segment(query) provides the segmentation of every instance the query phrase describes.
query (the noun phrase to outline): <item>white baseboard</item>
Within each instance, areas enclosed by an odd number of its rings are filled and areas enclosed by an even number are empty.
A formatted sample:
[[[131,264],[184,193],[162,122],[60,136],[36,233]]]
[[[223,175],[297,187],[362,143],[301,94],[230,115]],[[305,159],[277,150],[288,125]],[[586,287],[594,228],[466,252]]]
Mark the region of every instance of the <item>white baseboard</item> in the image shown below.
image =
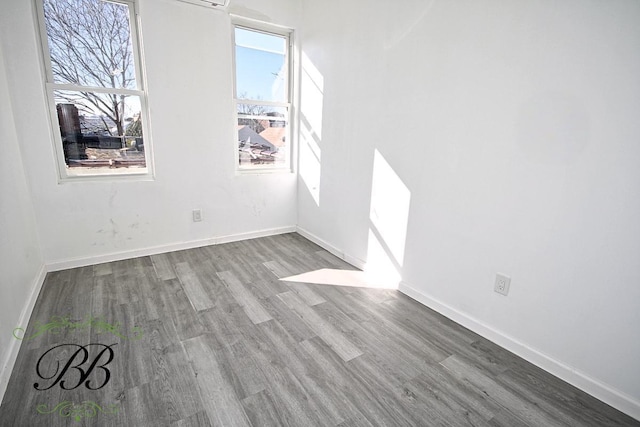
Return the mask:
[[[37,277],[33,282],[28,300],[21,313],[18,324],[26,328],[44,281],[47,272],[50,272],[73,268],[126,259],[200,247],[286,233],[296,232],[296,226],[289,226],[279,228],[267,229],[194,241],[151,247],[142,249],[81,258],[55,261],[42,266]],[[5,359],[0,367],[0,403],[5,392],[19,352],[21,341],[17,340],[12,340],[7,352]]]
[[[43,284],[47,273],[46,267],[43,263],[36,277],[33,281],[31,287],[31,291],[27,301],[21,312],[17,326],[26,328],[31,316],[34,307]],[[6,356],[2,362],[0,374],[0,402],[2,401],[7,388],[10,377],[17,358],[22,341],[16,339],[12,339],[6,352]]]
[[[287,227],[283,227],[256,231],[223,236],[217,238],[215,244],[220,244],[227,243],[244,240],[276,235],[296,232],[297,227],[293,226],[289,226]]]
[[[357,268],[363,270],[365,266],[366,262],[355,257],[346,254],[340,249],[330,244],[324,240],[312,233],[302,227],[298,226],[296,229],[297,233],[301,235],[316,244],[320,246],[332,254]]]
[[[297,225],[296,229],[297,233],[316,244],[339,258],[344,259],[344,253],[339,249],[305,229]]]
[[[565,381],[636,419],[640,420],[640,402],[629,396],[549,356],[438,300],[417,290],[405,282],[400,282],[399,291],[441,314]],[[335,255],[358,268],[363,269],[366,262],[351,256],[301,227],[291,226],[217,237],[195,241],[179,243],[90,257],[56,261],[43,266],[33,284],[29,299],[20,316],[20,325],[27,325],[47,271],[54,271],[137,257],[231,242],[292,232],[296,232]],[[17,357],[21,342],[16,340],[11,344],[0,374],[0,402],[5,392],[9,378]]]
[[[169,244],[101,255],[52,261],[47,263],[47,271],[51,272],[103,263],[159,254],[169,252],[196,248],[206,246],[226,243],[255,238],[294,232],[297,230],[295,226],[266,229],[243,233],[215,237],[199,240]]]
[[[509,336],[478,320],[412,287],[405,282],[400,282],[399,291],[461,325],[519,356],[544,370],[634,418],[640,420],[640,402],[627,395],[616,390],[610,386],[543,353],[514,338]]]
[[[398,289],[401,292],[459,324],[467,328],[570,384],[636,419],[640,420],[640,402],[629,396],[616,390],[612,387],[543,353],[516,339],[503,333],[484,323],[414,288],[405,282],[401,282]],[[338,257],[363,270],[366,262],[351,256],[301,227],[297,227],[297,232],[304,237],[317,244]]]

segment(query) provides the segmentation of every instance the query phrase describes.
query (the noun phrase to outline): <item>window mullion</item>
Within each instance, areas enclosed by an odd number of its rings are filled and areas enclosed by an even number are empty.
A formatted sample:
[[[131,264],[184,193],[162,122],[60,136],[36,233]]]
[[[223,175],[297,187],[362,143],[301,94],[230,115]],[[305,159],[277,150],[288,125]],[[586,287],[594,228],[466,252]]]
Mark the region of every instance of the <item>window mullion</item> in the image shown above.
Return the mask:
[[[285,107],[290,107],[290,102],[286,102],[268,101],[252,99],[238,98],[235,100],[236,104],[240,104],[259,105],[264,106]]]
[[[47,88],[51,90],[62,90],[75,91],[88,92],[105,93],[125,95],[143,96],[144,92],[140,90],[106,87],[87,86],[72,84],[51,83],[47,83]]]

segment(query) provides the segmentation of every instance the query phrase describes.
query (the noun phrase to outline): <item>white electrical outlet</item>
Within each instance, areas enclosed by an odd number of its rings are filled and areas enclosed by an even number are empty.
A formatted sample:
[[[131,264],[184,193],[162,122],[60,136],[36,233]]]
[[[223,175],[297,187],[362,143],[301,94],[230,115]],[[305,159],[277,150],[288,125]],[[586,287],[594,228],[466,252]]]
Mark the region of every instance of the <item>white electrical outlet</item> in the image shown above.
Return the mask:
[[[193,222],[201,222],[202,220],[202,210],[200,209],[196,209],[192,211]]]
[[[494,291],[498,293],[507,296],[509,291],[511,278],[505,275],[498,273],[495,280]]]

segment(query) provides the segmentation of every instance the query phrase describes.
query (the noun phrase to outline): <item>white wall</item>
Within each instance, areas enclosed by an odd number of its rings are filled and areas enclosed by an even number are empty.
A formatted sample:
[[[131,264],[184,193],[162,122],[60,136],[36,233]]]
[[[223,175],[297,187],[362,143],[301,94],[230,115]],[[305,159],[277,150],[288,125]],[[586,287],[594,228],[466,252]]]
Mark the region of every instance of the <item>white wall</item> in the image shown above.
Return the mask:
[[[32,301],[34,292],[38,289],[43,277],[43,261],[37,235],[34,210],[22,163],[21,146],[15,129],[5,70],[5,60],[2,43],[0,43],[0,142],[2,149],[0,157],[0,400],[2,399],[13,364],[17,355],[18,343],[12,336],[13,329],[19,326],[26,327],[26,310]],[[5,36],[0,32],[0,40]]]
[[[315,111],[314,139],[321,153],[319,206],[304,177],[314,168],[301,162],[299,193],[299,225],[352,258],[367,260],[372,226],[369,216],[374,157],[377,149],[410,193],[407,238],[399,264],[403,290],[625,411],[640,418],[640,196],[640,3],[632,0],[543,2],[467,1],[445,2],[410,0],[393,3],[379,1],[323,2],[304,0],[301,28],[303,52],[321,77],[322,97],[302,94],[302,110]],[[513,277],[509,297],[493,293],[493,279],[498,271]],[[299,151],[304,161],[305,139]],[[397,211],[400,225],[404,213]],[[384,214],[390,219],[393,207]]]
[[[57,183],[50,128],[45,103],[41,62],[31,1],[5,0],[0,24],[4,29],[9,87],[13,98],[16,129],[24,145],[29,147],[24,166],[31,186],[45,261],[54,268],[145,252],[213,241],[219,237],[275,230],[296,226],[296,180],[294,174],[248,175],[236,176],[234,166],[234,134],[232,96],[231,29],[229,15],[215,10],[169,0],[140,0],[141,24],[147,75],[156,178],[152,181],[113,181]],[[261,2],[239,0],[234,2],[238,11],[279,24],[293,26],[298,15],[298,5],[276,0]],[[202,208],[204,220],[200,223],[192,223],[191,209]]]

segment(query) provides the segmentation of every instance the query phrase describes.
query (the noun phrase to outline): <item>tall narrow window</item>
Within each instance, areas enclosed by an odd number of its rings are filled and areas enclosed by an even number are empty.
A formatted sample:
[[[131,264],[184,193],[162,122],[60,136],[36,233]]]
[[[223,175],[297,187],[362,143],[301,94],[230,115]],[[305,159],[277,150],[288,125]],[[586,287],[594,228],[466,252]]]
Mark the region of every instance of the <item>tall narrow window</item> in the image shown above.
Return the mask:
[[[138,58],[138,45],[134,4],[128,0],[42,0],[39,4],[47,77],[46,84],[51,112],[61,178],[92,175],[137,174],[148,172],[148,141],[145,137],[146,119],[146,97],[142,86],[141,69]]]
[[[234,26],[235,52],[235,102],[237,122],[238,166],[239,170],[290,169],[290,93],[289,34],[285,32],[265,31],[243,26]]]

